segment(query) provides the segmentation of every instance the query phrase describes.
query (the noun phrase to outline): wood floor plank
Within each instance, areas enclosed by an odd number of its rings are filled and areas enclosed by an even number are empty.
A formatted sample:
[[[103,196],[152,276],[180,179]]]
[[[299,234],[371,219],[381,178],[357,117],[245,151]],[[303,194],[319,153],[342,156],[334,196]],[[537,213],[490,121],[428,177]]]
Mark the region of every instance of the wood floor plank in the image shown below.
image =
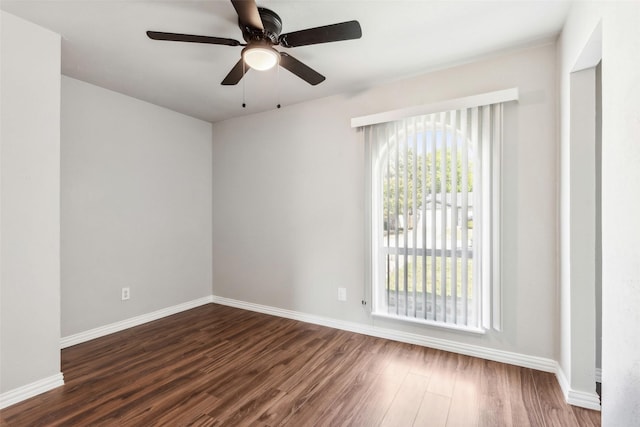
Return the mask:
[[[457,375],[457,357],[454,353],[442,352],[438,352],[434,354],[433,370],[431,374],[427,391],[431,393],[438,394],[448,397],[452,397],[453,391],[455,386]]]
[[[480,418],[480,406],[482,399],[482,374],[484,361],[474,358],[462,355],[457,355],[458,363],[456,379],[450,402],[449,414],[447,420],[447,426],[454,427],[460,426],[471,427],[477,426]]]
[[[317,405],[319,400],[321,405],[330,405],[341,388],[345,387],[355,373],[352,369],[355,363],[357,350],[352,350],[348,353],[328,351],[332,355],[315,368],[315,372],[309,372],[305,378],[299,378],[295,386],[286,388],[287,395],[279,401],[278,410],[271,413],[269,417],[262,416],[259,421],[264,421],[271,425],[302,425],[309,424],[313,414],[309,415],[309,411],[319,412],[323,409]]]
[[[601,419],[599,411],[576,407],[570,407],[578,423],[582,427],[598,427],[601,425],[600,420]]]
[[[447,425],[450,409],[451,399],[441,395],[425,392],[419,409],[415,419],[412,425],[418,427],[422,426],[439,427],[443,427]],[[464,424],[457,424],[454,422],[450,426],[468,427]]]
[[[554,375],[550,373],[535,371],[531,371],[536,389],[536,394],[539,400],[546,426],[578,427],[579,425],[570,406],[564,403],[564,398]]]
[[[224,426],[233,425],[248,425],[255,424],[263,412],[281,399],[285,397],[287,393],[274,388],[269,389],[259,389],[255,391],[248,396],[241,398],[235,396],[228,400],[226,405],[220,405],[208,414],[217,421],[216,425]]]
[[[0,427],[73,426],[270,426],[401,426],[448,425],[473,426],[480,420],[482,425],[545,426],[599,426],[600,413],[567,406],[553,375],[426,348],[213,304],[203,306],[62,350],[61,359],[66,385],[0,410]]]
[[[367,427],[368,426],[378,426],[381,422],[396,395],[401,387],[402,382],[382,375],[378,375],[360,399],[359,404],[359,410],[352,417],[346,425]],[[341,425],[337,423],[333,425]]]
[[[508,378],[505,364],[485,360],[482,364],[482,372],[480,380],[481,388],[478,425],[482,427],[492,427],[498,425],[512,425],[512,419],[510,397],[510,392],[508,388]]]
[[[146,424],[137,424],[140,425],[154,425],[163,426],[174,425],[178,426],[185,425],[190,425],[197,419],[207,414],[211,409],[217,405],[218,398],[205,393],[188,395],[185,403],[179,403],[172,407],[168,408],[163,412],[154,416],[152,420],[146,420]]]
[[[523,426],[540,427],[544,426],[543,417],[537,396],[532,393],[535,388],[530,372],[531,371],[511,365],[505,365],[507,376],[508,384],[507,388],[510,394],[510,400],[512,419],[513,425]]]
[[[343,392],[356,380],[359,369],[356,359],[350,357],[351,361],[342,365],[332,378],[322,382],[308,398],[301,407],[296,410],[289,418],[284,421],[284,424],[296,426],[301,425],[317,425],[322,419],[322,414],[328,407],[339,406],[337,399],[341,396],[346,397]]]
[[[332,404],[327,406],[319,414],[316,420],[316,426],[353,425],[355,420],[362,409],[363,405],[362,398],[354,398],[354,396],[365,396],[367,391],[371,389],[378,375],[366,369],[361,369],[349,385],[338,394]]]
[[[436,354],[440,351],[417,345],[411,347],[411,362],[409,372],[420,375],[427,378],[430,378],[434,370],[434,361],[437,359]]]
[[[417,415],[428,385],[428,379],[420,375],[407,373],[401,385],[383,419],[381,426],[395,427],[400,425],[405,426],[412,426]]]

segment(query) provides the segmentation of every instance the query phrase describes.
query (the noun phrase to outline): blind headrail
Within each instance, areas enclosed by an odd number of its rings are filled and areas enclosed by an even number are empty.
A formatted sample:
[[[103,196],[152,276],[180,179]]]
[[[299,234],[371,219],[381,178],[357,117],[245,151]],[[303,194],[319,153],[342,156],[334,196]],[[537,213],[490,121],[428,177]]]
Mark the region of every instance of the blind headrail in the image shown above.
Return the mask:
[[[470,108],[494,104],[503,102],[516,101],[519,99],[519,95],[518,88],[511,88],[502,90],[448,100],[434,103],[410,107],[353,118],[351,120],[351,127],[353,128],[394,121],[410,117],[465,108]]]

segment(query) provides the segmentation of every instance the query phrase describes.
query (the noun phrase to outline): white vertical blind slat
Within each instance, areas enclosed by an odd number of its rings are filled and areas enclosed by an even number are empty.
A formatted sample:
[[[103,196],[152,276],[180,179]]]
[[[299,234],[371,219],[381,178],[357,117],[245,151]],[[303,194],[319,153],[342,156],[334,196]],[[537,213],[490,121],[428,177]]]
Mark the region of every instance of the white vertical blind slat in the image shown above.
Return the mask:
[[[441,253],[440,257],[441,271],[441,314],[443,322],[447,322],[446,309],[446,298],[448,287],[446,271],[446,257],[445,255],[447,247],[446,230],[447,224],[446,205],[447,207],[446,194],[447,170],[446,147],[446,132],[447,112],[441,114],[440,121],[441,136],[440,169],[440,217],[441,221],[440,228],[440,243]]]
[[[427,315],[428,311],[427,306],[427,255],[426,251],[428,246],[427,241],[427,173],[427,130],[425,126],[426,122],[426,116],[423,115],[421,118],[423,163],[422,168],[422,181],[423,185],[422,190],[422,211],[421,215],[422,235],[422,248],[425,249],[424,255],[421,257],[422,263],[422,279],[423,301],[423,318],[427,320]]]
[[[430,124],[431,136],[431,190],[430,197],[431,201],[430,205],[431,217],[431,278],[432,288],[431,300],[432,320],[437,320],[437,303],[436,299],[437,293],[436,262],[437,264],[436,251],[437,240],[436,231],[436,211],[437,185],[436,181],[437,177],[436,166],[437,166],[436,151],[437,139],[436,114],[431,114]]]
[[[417,236],[418,230],[417,226],[418,210],[417,198],[418,170],[417,133],[417,123],[416,118],[412,118],[411,121],[410,143],[412,152],[413,160],[412,177],[413,175],[412,198],[413,196],[411,215],[412,225],[412,237],[411,248],[418,248]],[[417,252],[413,251],[412,268],[412,290],[413,312],[413,317],[417,317],[417,309],[418,305],[417,300]]]
[[[395,241],[394,242],[396,249],[400,248],[400,236],[398,232],[398,228],[400,215],[400,172],[399,174],[400,166],[400,143],[398,140],[398,124],[394,122],[393,129],[394,129],[393,136],[395,143],[395,161],[396,165],[394,173],[395,175],[395,200],[394,207],[395,211],[394,218]],[[398,267],[399,255],[397,250],[394,256],[395,260],[393,264],[395,275],[395,302],[396,314],[398,314],[398,303],[400,283],[400,273]]]
[[[461,218],[461,248],[462,252],[461,269],[461,289],[462,315],[461,324],[468,325],[468,303],[467,299],[468,295],[468,219],[468,190],[469,192],[468,183],[468,146],[467,137],[468,139],[467,124],[468,110],[464,109],[461,113],[461,136],[462,140],[461,147],[461,174],[462,178],[461,187],[461,205],[462,209]]]
[[[473,288],[474,302],[473,307],[475,315],[475,327],[483,320],[478,318],[482,313],[481,306],[480,290],[478,284],[482,278],[482,243],[483,233],[482,226],[483,222],[482,185],[482,142],[480,136],[481,128],[480,124],[481,116],[481,111],[478,107],[472,109],[472,129],[471,133],[474,156],[474,191],[474,202],[473,200],[474,212],[473,257],[473,271],[474,283]]]
[[[389,190],[391,187],[391,160],[388,132],[389,126],[384,125],[384,128],[378,127],[379,131],[379,135],[384,133],[386,135],[386,139],[384,142],[385,161],[386,171],[386,180],[383,184],[383,194],[384,192],[384,188],[387,188],[387,197],[383,197],[387,205],[386,214],[386,247],[391,248],[390,239],[391,232],[390,230],[390,226],[392,218],[392,206],[391,193]],[[391,285],[390,255],[387,251],[384,261],[386,264],[385,278],[386,282],[386,301],[389,301]]]
[[[500,270],[501,244],[500,224],[501,222],[501,192],[502,180],[501,176],[502,172],[502,136],[503,104],[495,104],[491,107],[493,111],[492,118],[493,125],[491,141],[494,145],[492,148],[492,173],[493,171],[492,182],[493,186],[492,191],[492,278],[491,286],[492,290],[491,313],[492,311],[492,329],[500,331],[502,327],[501,310],[502,299],[501,298],[501,274]]]
[[[482,253],[488,256],[483,256],[482,263],[482,314],[483,326],[486,330],[491,328],[491,312],[489,309],[491,301],[491,283],[492,277],[491,266],[492,250],[491,239],[492,235],[491,218],[492,211],[491,196],[492,189],[491,180],[491,169],[493,160],[491,154],[491,133],[490,116],[491,110],[489,106],[484,106],[482,109],[482,129],[481,133],[482,145],[482,193],[483,205],[486,210],[483,216],[482,227],[483,232]]]
[[[458,308],[457,303],[457,228],[457,202],[458,204],[457,178],[457,111],[451,111],[450,131],[451,149],[450,163],[451,179],[450,195],[451,201],[451,223],[450,227],[451,249],[450,266],[451,288],[451,323],[457,323],[457,312]]]
[[[409,144],[408,137],[407,120],[403,120],[403,126],[401,139],[403,147],[403,214],[403,243],[404,253],[402,261],[403,269],[403,281],[404,313],[406,317],[408,314],[408,299],[409,295],[408,290],[408,276],[409,270],[408,261],[409,257],[407,249],[408,247],[409,211],[408,198],[409,200],[408,187],[409,153]]]

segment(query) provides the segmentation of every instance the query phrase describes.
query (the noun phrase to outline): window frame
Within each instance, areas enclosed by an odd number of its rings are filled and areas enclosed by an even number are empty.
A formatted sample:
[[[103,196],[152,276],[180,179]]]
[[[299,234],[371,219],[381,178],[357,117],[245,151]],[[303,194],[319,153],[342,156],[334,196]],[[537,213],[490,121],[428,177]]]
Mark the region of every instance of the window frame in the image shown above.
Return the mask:
[[[352,127],[364,128],[363,135],[375,124],[386,123],[409,118],[415,116],[469,108],[495,108],[490,105],[496,104],[500,115],[492,124],[492,130],[485,124],[483,134],[499,133],[498,146],[490,150],[483,149],[481,155],[483,182],[489,182],[490,186],[483,190],[482,207],[473,206],[474,212],[474,221],[482,221],[479,232],[490,230],[482,241],[482,250],[472,256],[484,259],[478,261],[482,277],[479,291],[474,302],[478,305],[477,314],[477,323],[471,326],[430,319],[402,316],[386,313],[376,309],[375,298],[375,287],[381,275],[386,274],[385,266],[381,265],[377,272],[375,257],[379,255],[381,247],[375,226],[381,224],[382,209],[373,209],[381,206],[377,200],[372,179],[374,172],[372,156],[379,157],[379,153],[372,153],[372,145],[365,142],[366,166],[366,184],[365,201],[367,205],[365,221],[366,251],[367,250],[363,305],[370,301],[369,311],[372,316],[382,318],[477,333],[483,333],[490,329],[498,331],[502,330],[502,306],[500,234],[501,212],[502,118],[502,103],[518,100],[518,88],[513,88],[489,93],[370,115],[352,119]],[[397,248],[407,256],[417,251],[426,253],[437,249],[419,248]],[[484,210],[486,215],[477,215]]]

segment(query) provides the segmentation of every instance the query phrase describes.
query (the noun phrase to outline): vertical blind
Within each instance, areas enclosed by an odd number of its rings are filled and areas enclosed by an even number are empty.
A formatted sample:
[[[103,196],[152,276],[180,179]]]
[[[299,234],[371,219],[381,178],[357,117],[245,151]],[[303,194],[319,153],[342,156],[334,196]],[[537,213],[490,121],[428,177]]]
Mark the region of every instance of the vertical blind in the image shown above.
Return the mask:
[[[369,160],[371,251],[371,271],[373,310],[375,314],[469,329],[500,328],[500,279],[499,275],[500,209],[500,164],[502,137],[502,103],[457,109],[415,116],[400,120],[365,126],[365,139]]]

